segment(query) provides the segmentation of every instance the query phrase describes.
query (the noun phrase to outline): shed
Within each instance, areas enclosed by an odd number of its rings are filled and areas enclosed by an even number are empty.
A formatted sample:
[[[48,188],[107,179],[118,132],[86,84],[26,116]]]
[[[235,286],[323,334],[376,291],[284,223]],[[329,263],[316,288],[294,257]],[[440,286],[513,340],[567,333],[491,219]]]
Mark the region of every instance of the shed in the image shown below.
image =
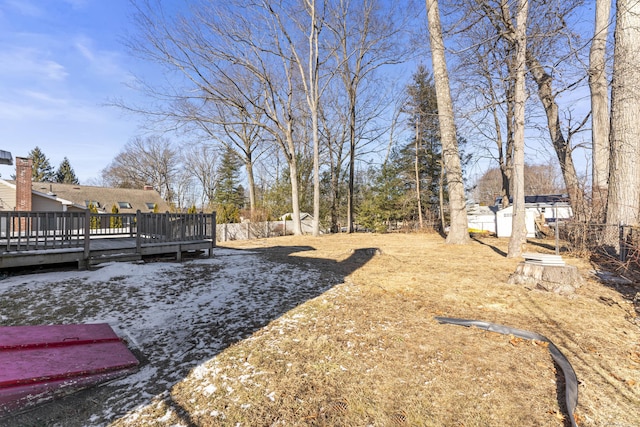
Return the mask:
[[[483,232],[496,233],[496,217],[497,207],[491,206],[481,206],[477,204],[472,205],[467,208],[468,227],[470,232],[482,233]]]
[[[497,211],[496,216],[496,233],[497,237],[510,237],[512,230],[513,206],[508,207]],[[535,224],[536,212],[532,209],[527,209],[525,206],[525,223],[527,232],[526,237],[536,237],[536,232]]]

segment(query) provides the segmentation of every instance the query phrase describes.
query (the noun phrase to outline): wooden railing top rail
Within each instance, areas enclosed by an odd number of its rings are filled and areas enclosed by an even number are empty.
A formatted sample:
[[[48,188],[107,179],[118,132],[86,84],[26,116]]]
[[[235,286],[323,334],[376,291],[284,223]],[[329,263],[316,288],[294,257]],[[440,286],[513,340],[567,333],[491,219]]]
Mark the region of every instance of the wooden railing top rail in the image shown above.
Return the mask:
[[[167,213],[143,213],[139,211],[135,214],[95,214],[88,211],[78,212],[34,212],[0,211],[0,246],[5,252],[51,249],[74,248],[84,248],[88,255],[90,238],[111,237],[125,237],[136,238],[138,247],[144,244],[215,239],[215,212],[210,214],[199,213],[193,214]]]

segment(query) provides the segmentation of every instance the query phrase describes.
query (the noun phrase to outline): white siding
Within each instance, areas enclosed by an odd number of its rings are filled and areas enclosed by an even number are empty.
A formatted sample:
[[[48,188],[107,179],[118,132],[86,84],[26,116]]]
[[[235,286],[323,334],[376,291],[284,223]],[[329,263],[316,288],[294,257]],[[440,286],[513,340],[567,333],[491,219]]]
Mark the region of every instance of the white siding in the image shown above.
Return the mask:
[[[7,211],[14,211],[16,203],[15,196],[15,189],[5,184],[0,183],[0,210]]]

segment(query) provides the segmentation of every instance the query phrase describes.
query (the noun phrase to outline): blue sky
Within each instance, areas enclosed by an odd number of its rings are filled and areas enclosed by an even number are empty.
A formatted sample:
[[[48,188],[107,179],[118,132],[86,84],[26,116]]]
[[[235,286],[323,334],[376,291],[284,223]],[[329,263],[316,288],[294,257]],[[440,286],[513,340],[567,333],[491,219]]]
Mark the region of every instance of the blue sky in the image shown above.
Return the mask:
[[[121,41],[131,22],[131,7],[128,0],[0,0],[0,150],[10,151],[14,157],[27,155],[34,147],[39,146],[55,168],[67,156],[82,184],[98,176],[100,172],[132,137],[139,133],[138,126],[139,117],[129,117],[117,108],[106,106],[109,99],[120,98],[128,101],[140,96],[126,85],[132,78],[131,71],[141,72],[139,66],[127,53]],[[0,175],[7,180],[14,171],[14,166],[0,166]]]
[[[10,151],[13,156],[26,156],[36,146],[41,148],[56,169],[66,155],[82,184],[91,183],[119,152],[131,138],[144,132],[139,128],[143,118],[106,105],[110,100],[121,99],[130,105],[143,104],[140,93],[128,87],[127,83],[133,81],[133,72],[147,80],[158,72],[148,64],[142,64],[129,55],[122,42],[132,25],[130,0],[0,0],[0,150]],[[0,177],[7,179],[14,173],[14,167],[0,165]],[[543,162],[542,153],[529,149],[527,155]],[[575,160],[581,173],[585,159],[576,152]],[[486,166],[478,164],[476,173],[482,173]],[[403,68],[413,71],[413,66]]]

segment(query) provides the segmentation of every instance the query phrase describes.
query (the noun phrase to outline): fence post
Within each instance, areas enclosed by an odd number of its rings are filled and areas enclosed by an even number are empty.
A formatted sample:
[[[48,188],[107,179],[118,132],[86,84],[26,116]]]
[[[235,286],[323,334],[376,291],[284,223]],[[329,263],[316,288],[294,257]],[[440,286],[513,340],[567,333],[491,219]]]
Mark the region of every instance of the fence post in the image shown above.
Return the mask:
[[[619,248],[620,246],[619,255],[619,259],[621,262],[625,262],[627,254],[626,253],[627,248],[626,247],[625,241],[624,224],[620,222],[619,227]]]
[[[556,216],[555,227],[555,254],[558,255],[559,255],[559,232],[560,222],[558,218]]]

